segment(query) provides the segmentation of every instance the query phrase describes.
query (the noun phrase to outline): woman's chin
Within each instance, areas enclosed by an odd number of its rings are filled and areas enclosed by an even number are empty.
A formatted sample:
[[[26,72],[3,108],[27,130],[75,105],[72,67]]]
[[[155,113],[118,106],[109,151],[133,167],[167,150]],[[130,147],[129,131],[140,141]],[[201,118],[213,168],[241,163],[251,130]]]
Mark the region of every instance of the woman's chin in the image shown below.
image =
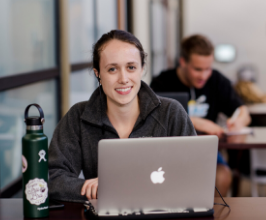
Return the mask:
[[[126,106],[131,104],[131,102],[132,104],[135,98],[129,97],[124,97],[126,98],[121,98],[116,100],[116,103],[120,106]]]

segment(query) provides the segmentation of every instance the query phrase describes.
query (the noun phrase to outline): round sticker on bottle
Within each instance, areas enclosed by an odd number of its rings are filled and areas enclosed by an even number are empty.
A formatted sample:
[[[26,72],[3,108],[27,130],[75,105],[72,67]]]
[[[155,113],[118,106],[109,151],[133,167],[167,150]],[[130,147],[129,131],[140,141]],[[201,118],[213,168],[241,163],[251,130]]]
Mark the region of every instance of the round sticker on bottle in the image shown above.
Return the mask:
[[[27,170],[28,166],[26,158],[22,155],[22,173],[23,173]]]
[[[47,183],[42,179],[34,178],[36,179],[31,180],[26,184],[25,191],[26,197],[28,201],[32,204],[37,205],[39,205],[45,202],[47,197],[48,197],[48,190]]]

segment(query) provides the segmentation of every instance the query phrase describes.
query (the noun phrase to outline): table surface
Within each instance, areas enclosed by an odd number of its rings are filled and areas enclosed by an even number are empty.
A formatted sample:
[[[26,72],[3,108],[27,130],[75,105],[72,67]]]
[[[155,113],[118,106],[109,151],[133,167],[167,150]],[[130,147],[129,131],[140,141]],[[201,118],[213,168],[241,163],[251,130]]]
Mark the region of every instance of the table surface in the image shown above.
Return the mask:
[[[231,211],[226,207],[218,205],[214,205],[214,218],[195,218],[198,219],[209,219],[230,220],[234,219],[249,220],[266,219],[266,198],[260,197],[254,198],[245,198],[229,197],[224,200],[231,206]],[[42,220],[48,219],[61,220],[71,219],[73,220],[82,219],[86,219],[84,215],[84,209],[83,204],[79,203],[72,203],[64,202],[66,208],[57,210],[51,210],[49,218],[42,218]],[[22,199],[0,199],[0,220],[23,220]],[[215,198],[215,202],[222,203],[222,200],[219,198]]]
[[[249,112],[251,115],[262,114],[266,115],[266,103],[256,103],[258,104],[253,104],[247,105]]]
[[[238,135],[228,136],[224,138],[222,138],[219,142],[219,149],[243,149],[262,148],[266,148],[266,127],[251,127],[252,131],[253,131],[252,134],[242,135]]]

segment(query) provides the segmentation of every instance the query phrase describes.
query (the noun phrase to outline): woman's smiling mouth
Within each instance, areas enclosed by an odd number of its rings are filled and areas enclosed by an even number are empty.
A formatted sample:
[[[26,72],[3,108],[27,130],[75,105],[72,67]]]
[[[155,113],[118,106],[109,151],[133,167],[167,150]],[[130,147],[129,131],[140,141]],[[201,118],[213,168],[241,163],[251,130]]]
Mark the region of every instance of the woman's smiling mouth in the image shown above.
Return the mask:
[[[119,88],[115,89],[117,93],[122,94],[120,95],[125,95],[130,93],[133,87],[134,86],[130,86],[130,87]]]

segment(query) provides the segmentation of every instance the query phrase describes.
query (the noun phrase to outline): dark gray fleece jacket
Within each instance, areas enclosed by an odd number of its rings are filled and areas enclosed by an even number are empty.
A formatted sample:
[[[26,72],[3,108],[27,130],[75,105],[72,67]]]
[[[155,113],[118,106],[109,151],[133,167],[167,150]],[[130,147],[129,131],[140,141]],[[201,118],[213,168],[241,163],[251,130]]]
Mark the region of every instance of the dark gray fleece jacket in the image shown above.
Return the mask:
[[[99,89],[96,89],[89,100],[75,104],[62,119],[56,127],[49,149],[49,198],[67,201],[75,201],[86,200],[86,197],[80,194],[82,186],[85,180],[78,177],[82,169],[86,179],[97,178],[98,154],[98,142],[102,139],[107,139],[120,138],[108,118],[106,112],[106,97],[102,91],[101,100]],[[148,85],[142,82],[140,90],[138,94],[140,107],[140,114],[130,135],[129,138],[150,137],[179,136],[185,136],[196,135],[194,128],[187,114],[179,102],[174,100],[158,96],[152,91]]]

